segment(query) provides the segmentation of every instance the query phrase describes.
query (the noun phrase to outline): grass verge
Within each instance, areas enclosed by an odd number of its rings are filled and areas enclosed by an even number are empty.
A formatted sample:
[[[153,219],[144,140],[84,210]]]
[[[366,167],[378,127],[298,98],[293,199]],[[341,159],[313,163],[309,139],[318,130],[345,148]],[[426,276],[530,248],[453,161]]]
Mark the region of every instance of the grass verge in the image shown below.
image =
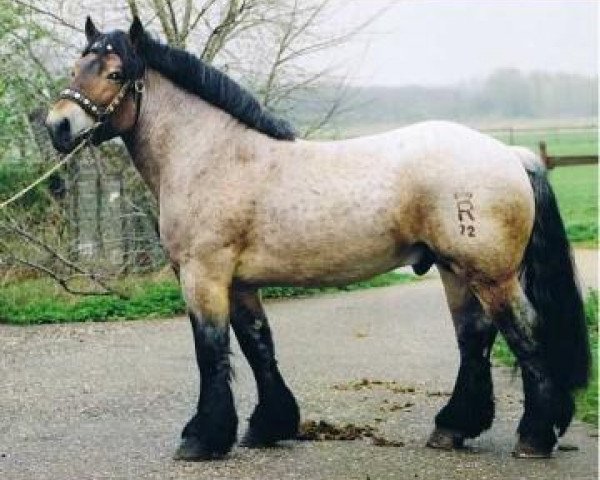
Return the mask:
[[[590,290],[585,302],[585,309],[590,341],[590,345],[592,354],[592,371],[589,385],[586,389],[581,391],[576,394],[576,405],[577,409],[576,414],[577,418],[585,422],[598,425],[598,390],[599,386],[598,381],[598,292]],[[494,346],[493,353],[493,357],[503,364],[509,366],[515,366],[515,358],[503,338],[499,337]]]
[[[125,300],[116,296],[89,296],[85,297],[70,295],[47,279],[26,280],[4,286],[0,291],[0,323],[16,324],[21,325],[71,322],[129,320],[144,318],[155,318],[166,317],[185,313],[185,306],[177,282],[171,279],[137,279],[129,277],[116,287],[130,297]],[[348,291],[394,285],[413,281],[417,278],[410,274],[390,272],[365,281],[359,282],[340,288],[314,288],[272,287],[262,289],[263,298],[280,298],[301,297],[330,292]]]
[[[550,174],[550,180],[555,191],[560,209],[570,241],[580,246],[598,246],[598,165],[580,165],[582,166],[558,167],[552,170]]]

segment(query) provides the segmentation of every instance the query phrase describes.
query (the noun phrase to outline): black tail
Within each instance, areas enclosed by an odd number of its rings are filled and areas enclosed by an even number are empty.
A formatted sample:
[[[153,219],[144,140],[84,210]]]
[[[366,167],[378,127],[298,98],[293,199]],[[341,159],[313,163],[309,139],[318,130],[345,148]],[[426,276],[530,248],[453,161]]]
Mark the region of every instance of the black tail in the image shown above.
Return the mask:
[[[568,392],[587,386],[590,367],[590,350],[583,303],[571,254],[571,250],[553,191],[548,181],[545,170],[541,166],[537,169],[528,171],[535,198],[535,218],[532,235],[525,253],[522,280],[526,295],[537,313],[539,321],[536,333],[551,377],[556,387]]]

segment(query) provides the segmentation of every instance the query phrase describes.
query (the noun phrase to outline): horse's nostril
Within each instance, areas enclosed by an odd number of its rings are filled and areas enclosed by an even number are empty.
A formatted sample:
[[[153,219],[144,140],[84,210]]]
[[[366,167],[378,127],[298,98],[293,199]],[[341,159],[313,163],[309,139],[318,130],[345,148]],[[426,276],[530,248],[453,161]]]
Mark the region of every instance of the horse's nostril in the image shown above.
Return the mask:
[[[65,118],[61,120],[57,126],[56,131],[57,134],[62,137],[65,136],[70,136],[70,122],[68,118]]]
[[[72,139],[71,125],[68,118],[54,119],[49,117],[46,122],[47,128],[52,140],[52,142],[56,149],[60,151],[65,151],[70,146]]]
[[[64,118],[58,122],[54,128],[54,137],[57,142],[62,145],[68,145],[71,140],[71,129],[70,122],[68,118]]]

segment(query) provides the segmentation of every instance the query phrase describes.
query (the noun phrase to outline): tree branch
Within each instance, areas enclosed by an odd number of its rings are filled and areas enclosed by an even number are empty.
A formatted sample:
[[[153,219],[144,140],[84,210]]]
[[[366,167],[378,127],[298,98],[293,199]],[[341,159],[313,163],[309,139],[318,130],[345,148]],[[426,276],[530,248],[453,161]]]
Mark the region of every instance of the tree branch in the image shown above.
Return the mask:
[[[159,19],[160,24],[169,44],[173,44],[176,43],[176,37],[175,37],[171,27],[167,13],[165,9],[165,0],[152,0],[154,7],[154,9]]]
[[[127,1],[132,17],[140,17],[140,14],[138,6],[136,0],[127,0]]]
[[[173,10],[172,0],[165,0],[168,8],[170,21],[175,45],[179,46],[179,31],[177,23],[177,20],[174,9]]]
[[[41,248],[64,265],[78,273],[88,278],[108,292],[119,296],[125,298],[124,295],[120,294],[104,283],[95,273],[87,271],[80,266],[67,259],[54,249],[31,234],[18,226],[15,222],[11,222],[11,224],[0,224],[0,228],[18,235],[26,239]]]
[[[74,295],[86,295],[84,296],[93,295],[103,296],[110,295],[117,295],[121,298],[128,298],[111,290],[98,291],[90,290],[81,290],[70,287],[68,282],[73,278],[73,276],[65,278],[58,275],[50,269],[44,266],[23,258],[18,257],[11,252],[5,242],[0,240],[0,248],[7,252],[8,256],[12,261],[39,271],[50,277],[60,285],[67,292]]]
[[[228,0],[229,2],[225,15],[222,18],[220,22],[212,31],[207,40],[201,55],[201,58],[211,64],[212,62],[225,43],[228,37],[235,29],[238,23],[237,20],[239,16],[244,10],[248,4],[243,0]]]
[[[193,21],[191,21],[189,28],[183,33],[184,37],[183,36],[183,41],[185,42],[190,33],[196,28],[200,20],[203,19],[206,14],[210,9],[218,0],[207,0],[198,13]]]
[[[58,15],[48,10],[33,6],[31,3],[20,0],[12,0],[17,4],[27,8],[34,12],[51,18],[56,21],[60,24],[76,31],[81,32],[85,30],[72,24],[66,21]]]

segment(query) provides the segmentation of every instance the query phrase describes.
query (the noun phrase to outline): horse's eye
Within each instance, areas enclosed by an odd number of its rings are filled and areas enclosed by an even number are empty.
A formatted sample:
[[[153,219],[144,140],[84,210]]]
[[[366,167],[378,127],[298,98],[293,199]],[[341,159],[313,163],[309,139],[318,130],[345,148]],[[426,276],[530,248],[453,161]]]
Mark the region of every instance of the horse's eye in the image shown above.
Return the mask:
[[[123,78],[121,72],[115,71],[108,73],[107,78],[110,80],[119,82],[123,80]]]

